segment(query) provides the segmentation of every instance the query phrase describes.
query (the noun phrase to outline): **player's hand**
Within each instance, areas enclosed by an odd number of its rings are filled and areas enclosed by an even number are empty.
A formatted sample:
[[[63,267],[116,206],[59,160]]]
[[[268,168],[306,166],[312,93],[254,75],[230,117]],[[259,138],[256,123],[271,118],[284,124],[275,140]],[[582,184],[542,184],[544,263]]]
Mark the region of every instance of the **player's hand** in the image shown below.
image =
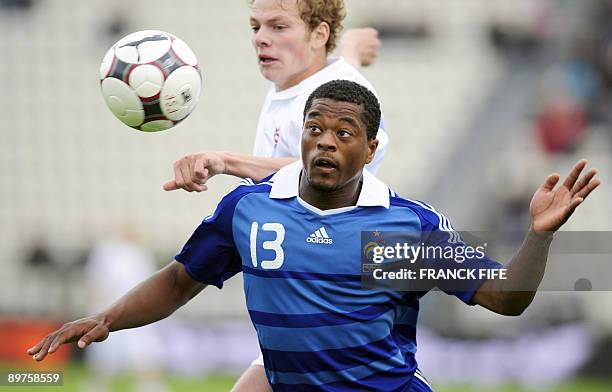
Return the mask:
[[[362,66],[368,66],[374,63],[378,54],[381,43],[376,29],[368,27],[369,28],[347,29],[342,35],[339,46],[340,54],[343,57],[352,65],[358,68]]]
[[[215,175],[224,173],[225,169],[225,161],[221,152],[205,152],[195,154],[187,155],[174,162],[174,180],[168,181],[163,185],[163,189],[169,191],[183,189],[189,192],[202,192],[208,189],[206,182]]]
[[[587,164],[587,159],[581,159],[574,167],[561,186],[554,189],[560,178],[560,174],[556,173],[549,175],[543,185],[537,190],[532,199],[530,205],[530,211],[532,218],[532,227],[535,232],[553,232],[557,230],[566,222],[576,209],[601,182],[599,179],[594,179],[598,169],[592,168],[582,176],[579,176]]]
[[[42,361],[47,355],[56,351],[62,344],[74,342],[78,340],[78,347],[82,349],[94,342],[100,342],[106,339],[109,334],[109,330],[100,317],[88,317],[65,324],[59,329],[49,334],[33,347],[27,350],[27,354],[32,356],[37,361]]]

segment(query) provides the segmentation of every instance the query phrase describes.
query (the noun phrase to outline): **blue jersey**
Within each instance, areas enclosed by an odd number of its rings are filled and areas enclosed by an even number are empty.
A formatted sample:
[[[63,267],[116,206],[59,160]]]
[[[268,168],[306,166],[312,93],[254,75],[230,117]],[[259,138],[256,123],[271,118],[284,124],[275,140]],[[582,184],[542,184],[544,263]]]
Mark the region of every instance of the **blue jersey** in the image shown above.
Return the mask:
[[[425,390],[416,363],[416,326],[420,298],[425,292],[405,292],[386,289],[362,289],[361,284],[361,231],[416,231],[424,233],[422,241],[427,244],[429,233],[450,230],[450,225],[444,217],[425,204],[399,198],[387,186],[365,171],[360,196],[356,206],[322,212],[299,199],[298,189],[301,161],[282,169],[269,180],[257,184],[247,180],[223,198],[212,215],[205,218],[176,258],[193,279],[221,288],[225,280],[242,270],[247,307],[258,336],[268,379],[275,391],[346,391],[367,390],[394,391]],[[476,279],[468,290],[452,293],[468,304],[482,282]],[[491,268],[498,268],[499,264],[487,259],[484,263]],[[451,244],[453,235],[444,236]]]

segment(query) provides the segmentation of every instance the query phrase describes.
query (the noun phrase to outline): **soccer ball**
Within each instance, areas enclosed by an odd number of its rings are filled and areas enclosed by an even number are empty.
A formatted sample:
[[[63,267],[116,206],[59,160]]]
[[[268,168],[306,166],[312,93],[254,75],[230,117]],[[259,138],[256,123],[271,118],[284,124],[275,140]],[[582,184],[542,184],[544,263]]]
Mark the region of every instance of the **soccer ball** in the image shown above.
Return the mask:
[[[184,41],[169,33],[155,30],[147,30],[133,33],[119,40],[105,55],[100,68],[101,90],[106,103],[113,114],[126,125],[145,132],[154,132],[169,129],[187,117],[194,109],[199,99],[202,83],[201,73],[196,56]]]

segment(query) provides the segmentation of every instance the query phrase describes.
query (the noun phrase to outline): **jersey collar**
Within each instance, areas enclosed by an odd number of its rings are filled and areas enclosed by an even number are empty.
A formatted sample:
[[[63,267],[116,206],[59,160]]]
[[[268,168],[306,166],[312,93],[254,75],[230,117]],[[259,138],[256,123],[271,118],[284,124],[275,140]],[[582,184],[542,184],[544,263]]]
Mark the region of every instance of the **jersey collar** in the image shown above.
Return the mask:
[[[295,162],[282,168],[271,178],[272,186],[270,193],[270,198],[277,199],[283,199],[297,197],[299,196],[299,180],[303,165],[301,159]],[[389,198],[389,188],[366,169],[363,169],[363,184],[356,206],[365,207],[379,206],[389,208],[390,203]]]

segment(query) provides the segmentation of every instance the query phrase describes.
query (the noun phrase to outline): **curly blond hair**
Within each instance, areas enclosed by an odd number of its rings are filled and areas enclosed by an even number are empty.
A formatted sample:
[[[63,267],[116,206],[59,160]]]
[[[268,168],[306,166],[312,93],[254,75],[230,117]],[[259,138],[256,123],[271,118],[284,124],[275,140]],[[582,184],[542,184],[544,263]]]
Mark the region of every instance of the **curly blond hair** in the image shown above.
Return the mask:
[[[324,21],[330,26],[330,32],[328,40],[326,44],[326,52],[331,53],[336,47],[338,37],[343,28],[342,23],[346,15],[344,0],[296,0],[301,19],[306,23],[311,32]],[[249,0],[251,7],[256,0]],[[285,0],[278,0],[282,4]]]

